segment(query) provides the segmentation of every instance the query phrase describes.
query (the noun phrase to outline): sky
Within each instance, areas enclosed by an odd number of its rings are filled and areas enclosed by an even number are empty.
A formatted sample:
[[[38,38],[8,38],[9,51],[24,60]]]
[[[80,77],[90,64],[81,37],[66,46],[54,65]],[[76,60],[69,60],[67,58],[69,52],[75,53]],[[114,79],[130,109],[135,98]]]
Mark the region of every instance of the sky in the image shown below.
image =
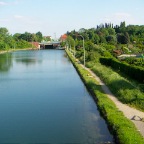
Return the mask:
[[[58,38],[62,35],[68,31],[76,30],[77,31],[82,28],[88,29],[90,28],[94,28],[98,25],[105,23],[112,23],[115,25],[119,25],[121,21],[125,21],[127,26],[128,24],[136,25],[144,25],[144,0],[0,0],[0,27],[4,27],[8,29],[10,34],[29,32],[34,33],[41,31],[44,36],[51,36],[54,38]]]

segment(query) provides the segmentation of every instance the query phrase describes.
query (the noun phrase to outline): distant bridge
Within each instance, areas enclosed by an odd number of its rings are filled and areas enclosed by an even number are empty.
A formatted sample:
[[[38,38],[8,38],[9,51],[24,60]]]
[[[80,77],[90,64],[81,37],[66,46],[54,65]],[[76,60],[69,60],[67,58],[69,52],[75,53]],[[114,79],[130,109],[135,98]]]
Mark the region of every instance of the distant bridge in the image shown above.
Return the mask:
[[[60,47],[60,41],[56,41],[54,42],[43,42],[39,43],[40,47],[40,49],[58,49],[56,48]]]

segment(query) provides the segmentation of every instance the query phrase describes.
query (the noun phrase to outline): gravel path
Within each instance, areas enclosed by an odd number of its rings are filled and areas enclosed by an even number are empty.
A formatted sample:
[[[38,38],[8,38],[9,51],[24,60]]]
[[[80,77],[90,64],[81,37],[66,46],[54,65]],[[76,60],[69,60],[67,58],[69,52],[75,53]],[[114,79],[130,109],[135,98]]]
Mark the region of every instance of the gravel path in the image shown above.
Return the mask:
[[[116,105],[119,110],[122,111],[125,116],[126,117],[132,121],[135,125],[138,130],[142,135],[144,138],[144,122],[142,120],[144,117],[144,112],[142,112],[133,108],[128,106],[128,105],[122,103],[114,96],[106,85],[102,82],[98,76],[95,76],[97,75],[90,70],[91,69],[86,68],[91,74],[99,83],[102,87],[103,90],[107,95]]]

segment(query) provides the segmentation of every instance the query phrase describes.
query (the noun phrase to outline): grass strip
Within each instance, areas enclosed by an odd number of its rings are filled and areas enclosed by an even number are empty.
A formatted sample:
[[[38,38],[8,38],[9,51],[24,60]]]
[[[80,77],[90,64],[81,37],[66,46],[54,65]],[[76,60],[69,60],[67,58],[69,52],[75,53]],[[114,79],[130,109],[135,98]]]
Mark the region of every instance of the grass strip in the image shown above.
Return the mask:
[[[114,95],[123,103],[136,108],[140,110],[144,111],[144,94],[140,89],[136,87],[127,79],[121,76],[121,75],[114,71],[110,68],[100,64],[101,63],[97,63],[93,64],[92,62],[87,63],[87,65],[90,69],[100,77],[109,88]]]
[[[108,125],[111,132],[115,138],[116,143],[123,144],[144,144],[144,139],[136,128],[134,124],[128,119],[124,116],[122,112],[118,110],[118,109],[114,103],[114,102],[110,100],[104,92],[103,92],[101,87],[97,81],[94,78],[87,76],[91,74],[90,73],[80,65],[70,53],[66,50],[67,53],[69,57],[77,71],[84,82],[87,88],[91,93],[96,101],[99,110],[105,119]]]

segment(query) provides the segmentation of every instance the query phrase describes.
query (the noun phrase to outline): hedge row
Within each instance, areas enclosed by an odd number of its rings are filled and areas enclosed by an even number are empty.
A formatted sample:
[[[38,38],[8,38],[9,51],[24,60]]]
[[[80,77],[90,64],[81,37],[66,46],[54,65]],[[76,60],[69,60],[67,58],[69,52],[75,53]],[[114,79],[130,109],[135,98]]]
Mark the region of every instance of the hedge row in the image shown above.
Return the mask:
[[[123,63],[115,59],[111,58],[107,58],[101,57],[100,60],[101,64],[108,65],[106,66],[111,66],[111,67],[124,73],[128,75],[132,78],[140,82],[144,83],[144,68],[136,66],[132,66],[126,63]]]

